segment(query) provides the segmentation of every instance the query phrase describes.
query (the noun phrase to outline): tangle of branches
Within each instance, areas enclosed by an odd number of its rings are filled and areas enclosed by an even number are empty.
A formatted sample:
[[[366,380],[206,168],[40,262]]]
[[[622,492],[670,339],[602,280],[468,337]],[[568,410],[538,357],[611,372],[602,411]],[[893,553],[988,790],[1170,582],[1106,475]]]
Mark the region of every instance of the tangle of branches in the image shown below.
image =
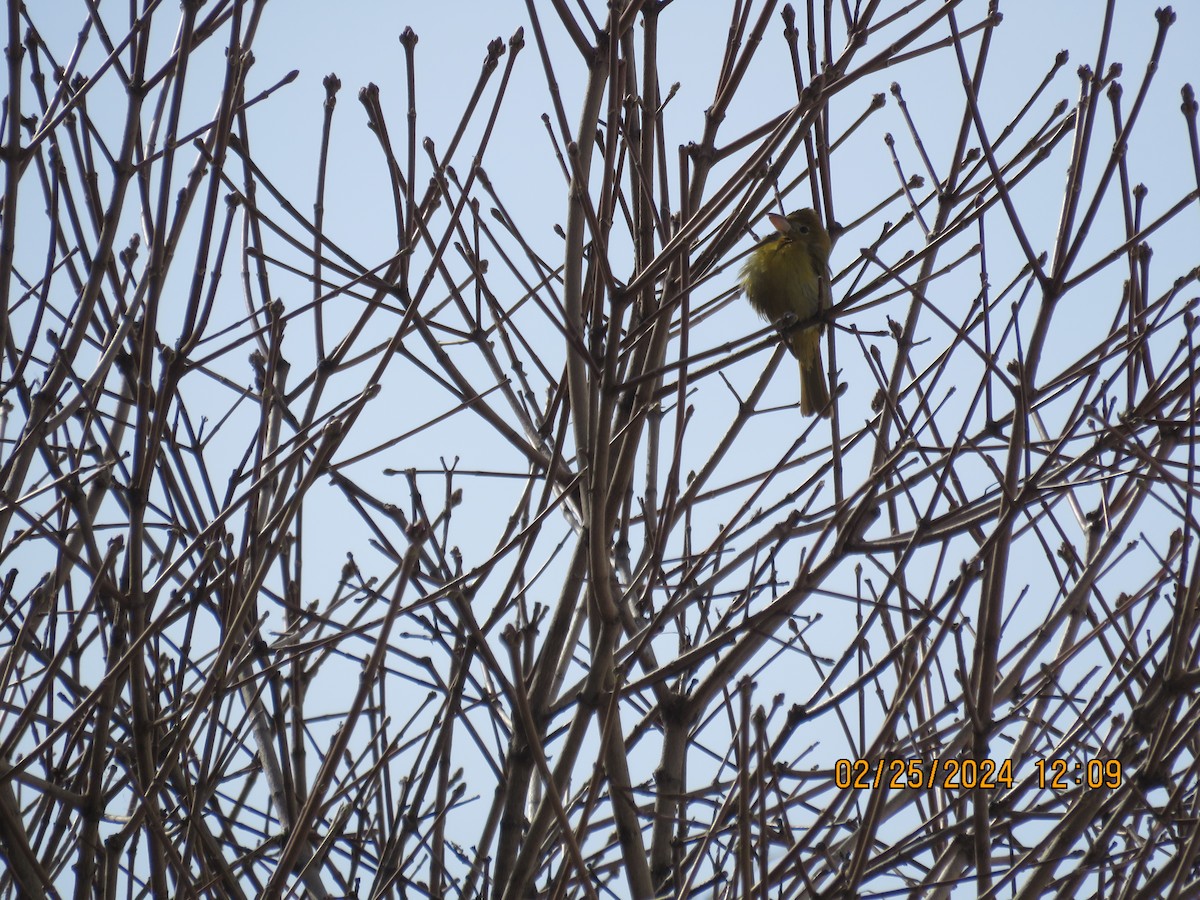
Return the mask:
[[[1117,3],[1099,4],[1067,54],[1006,65],[1037,12],[968,0],[890,5],[875,0],[510,2],[511,37],[461,51],[484,59],[453,91],[420,90],[424,52],[413,29],[355,106],[334,74],[307,104],[321,137],[284,157],[262,150],[298,75],[254,59],[286,22],[265,2],[24,4],[7,3],[0,240],[0,894],[15,897],[949,897],[1156,897],[1200,895],[1200,605],[1195,298],[1200,152],[1192,87],[1164,83],[1159,64],[1191,22],[1137,8],[1154,39],[1115,58]],[[835,392],[831,419],[800,416],[794,360],[738,295],[737,271],[769,212],[814,207],[835,237],[824,355]],[[703,63],[712,95],[682,113],[673,34],[722,34],[724,50]],[[375,168],[339,166],[344,141],[368,145]],[[386,241],[382,257],[340,224],[358,217]]]

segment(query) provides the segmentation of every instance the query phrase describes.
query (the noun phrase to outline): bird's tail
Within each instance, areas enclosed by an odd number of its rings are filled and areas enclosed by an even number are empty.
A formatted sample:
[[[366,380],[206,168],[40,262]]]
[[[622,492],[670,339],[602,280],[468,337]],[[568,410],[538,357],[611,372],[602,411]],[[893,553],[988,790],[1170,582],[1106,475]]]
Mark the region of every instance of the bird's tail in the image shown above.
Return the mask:
[[[831,413],[830,399],[825,372],[823,368],[820,351],[820,336],[818,328],[808,328],[795,333],[792,339],[792,345],[800,364],[800,405],[802,414],[807,415],[819,414],[823,417],[829,417]]]

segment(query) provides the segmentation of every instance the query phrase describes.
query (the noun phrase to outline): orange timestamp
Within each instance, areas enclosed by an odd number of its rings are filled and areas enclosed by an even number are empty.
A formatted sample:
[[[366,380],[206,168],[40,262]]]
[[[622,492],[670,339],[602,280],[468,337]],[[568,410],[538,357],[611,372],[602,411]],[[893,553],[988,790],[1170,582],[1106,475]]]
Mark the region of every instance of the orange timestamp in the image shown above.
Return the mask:
[[[1002,760],[962,758],[934,759],[914,758],[882,758],[874,761],[863,759],[837,759],[834,766],[834,784],[840,789],[909,789],[984,790],[1013,787],[1014,781],[1012,760]],[[1095,758],[1079,761],[1038,759],[1034,763],[1037,787],[1041,789],[1066,790],[1072,787],[1104,788],[1117,789],[1123,784],[1124,773],[1121,760]]]
[[[1037,760],[1034,764],[1037,771],[1037,781],[1039,789],[1066,790],[1072,787],[1085,787],[1093,789],[1105,788],[1114,789],[1121,787],[1124,775],[1121,761],[1117,759],[1091,758],[1092,759],[1069,761],[1064,759],[1046,760]]]

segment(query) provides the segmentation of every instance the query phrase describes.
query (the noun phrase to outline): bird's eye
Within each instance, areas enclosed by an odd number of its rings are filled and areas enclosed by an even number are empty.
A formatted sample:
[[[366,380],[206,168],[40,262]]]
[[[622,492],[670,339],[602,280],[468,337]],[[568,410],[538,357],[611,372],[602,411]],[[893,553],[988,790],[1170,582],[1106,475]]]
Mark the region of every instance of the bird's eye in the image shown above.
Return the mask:
[[[799,230],[801,234],[808,234],[810,229],[806,226],[800,226]]]

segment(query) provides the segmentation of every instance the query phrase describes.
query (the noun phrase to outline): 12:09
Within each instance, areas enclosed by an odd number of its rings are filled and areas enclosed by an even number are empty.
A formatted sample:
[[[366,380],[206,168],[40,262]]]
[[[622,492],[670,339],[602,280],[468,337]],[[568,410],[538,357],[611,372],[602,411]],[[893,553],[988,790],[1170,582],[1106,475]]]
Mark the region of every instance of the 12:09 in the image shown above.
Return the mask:
[[[1062,759],[1034,761],[1039,789],[1066,790],[1072,787],[1104,788],[1115,789],[1121,787],[1124,779],[1121,760],[1096,758],[1073,762]]]

